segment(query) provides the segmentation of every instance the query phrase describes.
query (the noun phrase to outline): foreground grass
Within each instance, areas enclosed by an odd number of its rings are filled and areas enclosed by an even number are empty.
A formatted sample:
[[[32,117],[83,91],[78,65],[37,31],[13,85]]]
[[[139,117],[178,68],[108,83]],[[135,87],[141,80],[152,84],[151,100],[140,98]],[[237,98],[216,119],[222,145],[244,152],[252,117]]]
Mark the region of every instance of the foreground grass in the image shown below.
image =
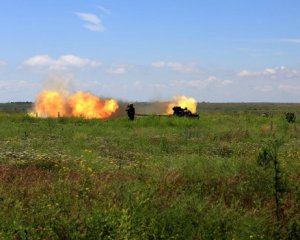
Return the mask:
[[[0,239],[271,239],[275,237],[285,239],[299,239],[300,229],[300,123],[288,124],[281,114],[277,113],[271,118],[262,117],[255,112],[249,113],[209,113],[198,119],[148,117],[131,122],[124,118],[106,121],[75,119],[38,119],[16,114],[12,115],[4,114],[0,116]],[[282,203],[284,217],[278,222],[275,215],[274,184],[274,174],[272,169],[260,167],[257,163],[257,157],[260,149],[268,139],[281,139],[284,143],[280,149],[279,156],[285,187]]]

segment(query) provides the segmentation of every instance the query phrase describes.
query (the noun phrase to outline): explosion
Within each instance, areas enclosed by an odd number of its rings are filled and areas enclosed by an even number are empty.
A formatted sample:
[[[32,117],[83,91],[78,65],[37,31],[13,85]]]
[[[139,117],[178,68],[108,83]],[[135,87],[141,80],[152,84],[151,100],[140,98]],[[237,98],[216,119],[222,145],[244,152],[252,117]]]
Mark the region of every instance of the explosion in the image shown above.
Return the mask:
[[[69,105],[71,111],[71,115],[77,117],[83,117],[88,119],[95,118],[100,118],[100,119],[109,117],[118,109],[118,105],[116,101],[112,99],[110,100],[106,100],[102,101],[97,97],[89,93],[79,91],[79,92],[68,98],[68,107]]]
[[[197,108],[197,101],[193,98],[189,98],[185,96],[176,96],[173,98],[173,102],[169,103],[168,106],[167,110],[167,114],[172,114],[173,112],[173,107],[176,106],[180,106],[182,108],[187,108],[193,113],[195,113]]]
[[[89,93],[80,91],[77,92],[73,95],[68,96],[68,95],[62,92],[49,90],[44,90],[38,95],[35,103],[34,110],[39,117],[51,117],[55,118],[60,116],[69,117],[82,117],[87,119],[98,118],[102,119],[110,117],[119,107],[117,102],[113,99],[107,100],[103,100]],[[30,115],[34,115],[31,112]]]

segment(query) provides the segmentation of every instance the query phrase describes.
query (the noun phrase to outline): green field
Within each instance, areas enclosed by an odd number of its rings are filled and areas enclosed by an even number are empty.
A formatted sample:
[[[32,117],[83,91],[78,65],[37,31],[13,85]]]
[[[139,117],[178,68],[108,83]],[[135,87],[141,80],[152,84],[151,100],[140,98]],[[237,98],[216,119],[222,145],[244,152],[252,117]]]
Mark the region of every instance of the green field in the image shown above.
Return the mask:
[[[31,118],[21,113],[0,113],[0,239],[277,239],[300,239],[300,122],[298,118],[295,123],[288,123],[282,113],[288,109],[297,112],[299,105],[259,104],[203,104],[199,106],[201,119],[150,116],[131,122],[124,117],[107,120],[86,120],[78,118],[43,119]],[[279,163],[276,180],[273,162],[263,165],[257,161],[261,148],[277,141],[281,142],[276,156]],[[270,112],[269,117],[262,116],[262,112]],[[275,193],[280,197],[276,205]],[[275,215],[279,208],[281,216]]]

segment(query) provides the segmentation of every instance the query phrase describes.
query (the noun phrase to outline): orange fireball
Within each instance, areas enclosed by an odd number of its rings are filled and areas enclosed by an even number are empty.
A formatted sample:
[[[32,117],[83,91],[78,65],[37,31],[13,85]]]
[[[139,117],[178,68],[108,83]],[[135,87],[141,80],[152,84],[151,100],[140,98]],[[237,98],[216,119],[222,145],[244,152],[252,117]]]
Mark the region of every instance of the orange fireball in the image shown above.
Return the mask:
[[[89,93],[87,93],[79,91],[75,94],[67,99],[68,105],[71,111],[71,115],[77,117],[83,117],[87,119],[98,118],[107,118],[111,116],[118,108],[118,103],[114,100],[108,100],[102,101],[97,97]]]
[[[176,96],[173,98],[173,102],[169,103],[168,106],[167,110],[167,114],[172,114],[173,112],[173,107],[176,106],[180,106],[182,108],[188,108],[192,113],[196,113],[197,105],[197,101],[193,98],[189,98],[185,96]]]
[[[80,91],[75,94],[70,96],[66,96],[62,93],[57,91],[43,90],[38,96],[35,103],[34,109],[39,117],[51,117],[55,118],[60,116],[71,117],[82,117],[87,119],[98,118],[107,118],[111,116],[119,107],[117,102],[113,99],[109,100],[102,100],[96,96],[92,95],[92,94]],[[30,116],[34,115],[33,113],[29,113]]]
[[[35,104],[35,110],[39,117],[57,117],[60,115],[64,115],[66,114],[65,105],[65,99],[63,95],[56,91],[45,90],[40,93],[37,97]]]

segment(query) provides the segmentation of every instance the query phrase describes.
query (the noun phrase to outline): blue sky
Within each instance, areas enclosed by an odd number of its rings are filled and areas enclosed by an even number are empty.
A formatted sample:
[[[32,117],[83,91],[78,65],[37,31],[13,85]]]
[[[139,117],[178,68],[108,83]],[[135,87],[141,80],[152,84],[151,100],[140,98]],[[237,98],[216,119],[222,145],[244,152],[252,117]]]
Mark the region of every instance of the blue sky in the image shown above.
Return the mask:
[[[239,1],[227,0],[159,0],[41,0],[2,0],[0,4],[0,102],[35,100],[36,95],[50,79],[63,85],[72,78],[71,90],[87,90],[97,95],[133,101],[162,100],[170,99],[175,95],[186,95],[201,101],[223,102],[254,101],[283,102],[300,102],[300,19],[299,15],[300,1],[264,0]]]

